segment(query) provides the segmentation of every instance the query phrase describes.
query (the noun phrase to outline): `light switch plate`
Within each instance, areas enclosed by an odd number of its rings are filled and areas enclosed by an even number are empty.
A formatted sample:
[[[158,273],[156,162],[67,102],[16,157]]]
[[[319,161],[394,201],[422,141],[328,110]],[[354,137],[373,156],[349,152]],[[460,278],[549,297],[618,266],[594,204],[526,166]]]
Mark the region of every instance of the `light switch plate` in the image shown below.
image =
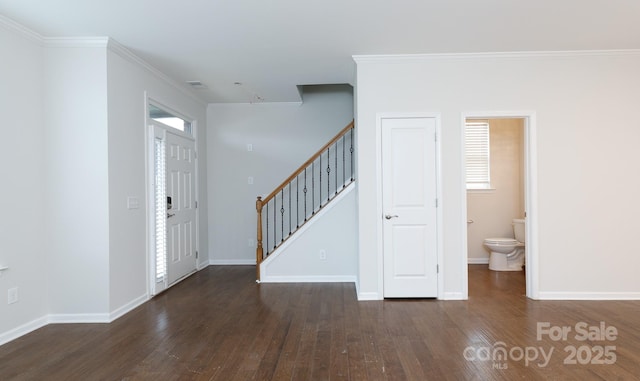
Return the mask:
[[[18,288],[16,287],[12,288],[11,287],[8,291],[8,304],[13,304],[18,302]]]

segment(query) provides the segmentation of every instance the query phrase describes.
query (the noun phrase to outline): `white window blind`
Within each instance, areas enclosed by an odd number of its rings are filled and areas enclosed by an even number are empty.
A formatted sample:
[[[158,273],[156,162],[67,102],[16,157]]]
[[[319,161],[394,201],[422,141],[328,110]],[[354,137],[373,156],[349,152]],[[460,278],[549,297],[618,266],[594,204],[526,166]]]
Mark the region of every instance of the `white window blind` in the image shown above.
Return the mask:
[[[166,218],[167,212],[166,189],[166,182],[165,143],[162,139],[156,138],[154,145],[155,150],[154,154],[155,166],[155,234],[156,268],[156,283],[165,282],[167,274],[166,253],[167,249],[166,244]]]
[[[485,121],[474,121],[472,122],[467,122],[465,128],[466,171],[466,181],[467,189],[490,189],[490,146],[489,123]]]

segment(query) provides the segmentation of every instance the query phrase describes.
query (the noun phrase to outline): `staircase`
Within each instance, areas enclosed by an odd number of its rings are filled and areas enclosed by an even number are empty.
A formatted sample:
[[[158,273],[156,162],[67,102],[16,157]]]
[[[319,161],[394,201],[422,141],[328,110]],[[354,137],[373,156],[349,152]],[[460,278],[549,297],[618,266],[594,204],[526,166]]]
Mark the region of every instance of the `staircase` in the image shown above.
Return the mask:
[[[354,122],[352,121],[277,187],[266,198],[258,197],[256,202],[257,220],[256,279],[260,282],[260,264],[269,256],[274,254],[282,244],[288,240],[317,214],[321,209],[325,207],[354,181]]]

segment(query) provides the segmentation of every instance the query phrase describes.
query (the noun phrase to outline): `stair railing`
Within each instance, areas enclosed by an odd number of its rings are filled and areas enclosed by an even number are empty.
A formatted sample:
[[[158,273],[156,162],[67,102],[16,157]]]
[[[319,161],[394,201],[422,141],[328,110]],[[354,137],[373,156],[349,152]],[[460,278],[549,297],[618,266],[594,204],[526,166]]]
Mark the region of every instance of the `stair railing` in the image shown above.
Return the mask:
[[[256,200],[257,220],[257,242],[256,256],[257,280],[260,280],[260,264],[264,260],[343,190],[354,181],[354,123],[353,121],[341,131],[295,171],[271,193],[263,199],[260,195]]]

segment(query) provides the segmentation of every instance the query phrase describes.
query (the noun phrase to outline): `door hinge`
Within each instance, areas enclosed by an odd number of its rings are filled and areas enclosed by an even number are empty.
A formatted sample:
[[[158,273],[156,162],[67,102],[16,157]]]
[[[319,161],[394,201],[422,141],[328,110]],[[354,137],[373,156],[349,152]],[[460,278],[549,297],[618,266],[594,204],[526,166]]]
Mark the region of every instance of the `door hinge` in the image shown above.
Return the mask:
[[[196,260],[197,259],[198,259],[199,254],[197,250],[195,253]]]
[[[195,208],[198,208],[198,201],[195,201]]]
[[[439,204],[437,197],[435,200],[435,207],[438,208]]]
[[[436,265],[437,269],[437,273],[439,273],[439,265],[438,264]]]
[[[434,142],[437,142],[438,141],[438,137],[437,133],[434,133]]]

